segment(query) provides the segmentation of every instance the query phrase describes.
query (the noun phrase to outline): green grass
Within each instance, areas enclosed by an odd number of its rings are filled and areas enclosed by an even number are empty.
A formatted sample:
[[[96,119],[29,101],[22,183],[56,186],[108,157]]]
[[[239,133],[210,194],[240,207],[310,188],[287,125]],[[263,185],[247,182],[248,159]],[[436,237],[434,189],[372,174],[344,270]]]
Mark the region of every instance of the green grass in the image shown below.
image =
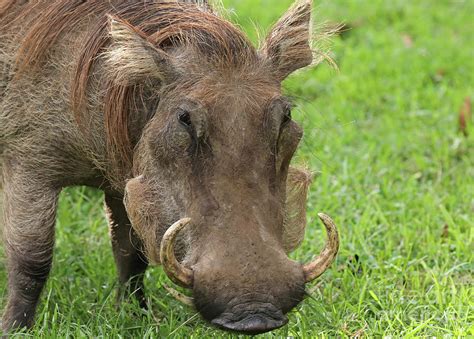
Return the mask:
[[[325,21],[349,23],[353,28],[341,37],[335,38],[332,56],[339,66],[339,72],[326,65],[296,74],[285,83],[286,92],[295,97],[297,107],[296,118],[307,132],[294,162],[307,164],[318,174],[312,188],[309,202],[310,220],[321,210],[333,216],[340,228],[341,250],[336,263],[311,287],[312,295],[290,314],[290,324],[266,337],[350,336],[358,334],[366,336],[474,336],[473,232],[474,218],[474,123],[470,125],[471,137],[465,138],[457,130],[458,114],[465,97],[474,97],[474,0],[365,1],[339,0],[323,0],[316,6],[317,17]],[[154,311],[137,316],[140,312],[136,305],[123,305],[118,311],[115,307],[115,270],[102,208],[101,194],[83,189],[68,189],[61,197],[54,267],[38,310],[37,325],[31,335],[46,337],[166,337],[219,337],[228,335],[209,326],[192,310],[176,302],[160,285],[170,283],[160,268],[149,269],[146,282]],[[254,22],[260,27],[268,27],[292,1],[288,0],[226,0],[225,4],[239,15],[230,17],[255,37]],[[291,256],[302,261],[307,260],[322,247],[325,237],[323,229],[315,220],[308,227],[304,244]],[[0,270],[0,291],[4,291],[6,276],[3,266]]]

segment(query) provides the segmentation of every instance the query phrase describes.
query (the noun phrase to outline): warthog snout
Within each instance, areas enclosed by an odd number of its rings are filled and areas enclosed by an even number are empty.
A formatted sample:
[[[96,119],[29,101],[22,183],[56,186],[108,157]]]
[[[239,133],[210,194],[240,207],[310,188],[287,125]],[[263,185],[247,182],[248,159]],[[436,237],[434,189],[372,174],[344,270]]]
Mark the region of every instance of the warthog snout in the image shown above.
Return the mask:
[[[210,267],[208,262],[197,265],[196,270],[195,285],[193,289],[195,307],[207,321],[220,328],[233,331],[251,334],[258,334],[284,326],[289,321],[285,314],[304,299],[304,278],[297,264],[287,259],[287,263],[281,263],[280,267],[275,267],[274,273],[266,274],[261,273],[262,269],[255,267],[247,267],[236,262],[232,264],[218,264],[214,267]],[[223,275],[228,275],[229,266],[235,268],[235,273],[231,273],[231,281],[227,280]],[[277,258],[278,262],[283,258]]]
[[[226,330],[246,333],[251,334],[258,334],[277,329],[283,326],[288,322],[288,318],[279,311],[275,318],[275,315],[269,316],[266,310],[262,310],[261,314],[252,314],[241,320],[235,321],[224,318],[218,318],[211,323],[221,328]]]
[[[252,294],[247,296],[247,298],[253,300],[246,303],[239,302],[238,304],[232,307],[228,308],[228,311],[222,313],[211,321],[211,323],[221,328],[228,330],[252,334],[256,334],[265,332],[282,327],[288,322],[288,318],[283,313],[283,312],[272,303],[266,302],[269,299],[273,299],[273,297],[266,295],[256,295]],[[259,298],[265,301],[259,302]],[[243,298],[235,298],[239,300]]]
[[[244,243],[244,249],[237,256],[230,248],[230,253],[223,244],[228,244],[227,233],[213,232],[214,243],[207,242],[205,246],[197,250],[199,256],[191,266],[179,262],[175,256],[174,244],[179,234],[187,227],[192,227],[192,219],[188,218],[180,220],[171,226],[165,234],[161,243],[160,257],[165,271],[173,282],[193,290],[194,305],[206,320],[219,327],[228,330],[253,334],[261,333],[284,326],[288,320],[285,314],[301,302],[305,295],[305,283],[312,281],[324,272],[334,259],[338,249],[338,236],[335,224],[327,215],[320,214],[321,219],[325,225],[329,238],[324,249],[318,257],[310,263],[302,265],[289,259],[284,251],[278,251],[270,238],[256,246],[251,233],[240,239],[240,244]]]

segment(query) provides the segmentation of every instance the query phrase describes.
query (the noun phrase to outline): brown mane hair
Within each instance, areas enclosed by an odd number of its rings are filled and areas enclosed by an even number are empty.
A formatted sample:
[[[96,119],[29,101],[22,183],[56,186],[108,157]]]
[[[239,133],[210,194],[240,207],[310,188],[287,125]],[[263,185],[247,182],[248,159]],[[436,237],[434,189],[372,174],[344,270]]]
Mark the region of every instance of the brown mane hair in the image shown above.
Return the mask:
[[[31,68],[41,65],[47,52],[55,43],[60,36],[70,31],[85,18],[95,18],[94,27],[90,32],[77,63],[71,91],[71,103],[80,126],[81,116],[86,108],[89,80],[97,61],[110,45],[109,24],[109,14],[128,23],[141,35],[157,47],[162,49],[189,44],[205,59],[215,65],[220,64],[229,67],[237,67],[257,58],[256,50],[243,34],[231,24],[216,15],[206,1],[192,0],[173,1],[167,0],[108,0],[30,0],[17,11],[12,19],[8,14],[3,24],[7,24],[21,17],[29,17],[28,27],[17,53],[16,62],[17,75]],[[144,91],[141,84],[127,85],[115,83],[113,78],[108,77],[105,82],[105,94],[103,105],[109,152],[115,161],[119,161],[128,168],[131,164],[134,148],[129,131],[130,116],[136,109],[135,97]],[[0,0],[0,16],[15,3],[15,0]]]

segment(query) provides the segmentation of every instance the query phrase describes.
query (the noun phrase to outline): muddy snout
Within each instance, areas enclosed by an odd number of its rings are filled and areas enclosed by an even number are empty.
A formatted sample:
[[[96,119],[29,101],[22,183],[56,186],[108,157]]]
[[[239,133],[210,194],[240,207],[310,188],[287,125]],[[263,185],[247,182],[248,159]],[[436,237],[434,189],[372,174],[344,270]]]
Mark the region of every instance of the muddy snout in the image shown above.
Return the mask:
[[[226,330],[250,334],[257,334],[269,331],[282,327],[288,322],[288,318],[284,315],[282,311],[274,305],[274,303],[266,301],[257,301],[259,296],[253,296],[251,301],[246,302],[236,301],[235,305],[230,304],[226,310],[211,321],[212,324]],[[272,298],[267,296],[266,299],[274,299]]]

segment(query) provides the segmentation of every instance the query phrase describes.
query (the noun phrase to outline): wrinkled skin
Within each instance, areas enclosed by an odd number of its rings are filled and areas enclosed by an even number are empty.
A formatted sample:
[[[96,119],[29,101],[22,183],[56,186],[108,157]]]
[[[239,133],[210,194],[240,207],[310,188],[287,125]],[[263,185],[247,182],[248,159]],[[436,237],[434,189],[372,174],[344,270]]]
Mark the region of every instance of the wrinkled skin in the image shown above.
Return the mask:
[[[3,330],[33,326],[36,305],[51,268],[57,198],[62,188],[73,185],[87,185],[103,189],[120,284],[120,295],[133,294],[146,307],[143,278],[148,262],[159,264],[163,261],[160,244],[177,220],[190,217],[190,224],[180,234],[174,252],[188,279],[184,282],[172,275],[164,261],[165,270],[173,281],[192,289],[194,305],[206,320],[224,329],[249,333],[260,333],[283,326],[287,321],[286,314],[303,299],[305,284],[323,272],[334,258],[338,246],[332,246],[321,260],[306,267],[289,259],[286,254],[301,241],[305,223],[305,199],[310,176],[300,173],[289,180],[289,165],[302,136],[302,129],[291,119],[291,105],[281,92],[281,82],[292,72],[311,64],[310,34],[311,0],[298,1],[275,26],[259,51],[249,44],[240,32],[212,14],[207,4],[197,11],[195,1],[182,1],[190,4],[111,1],[123,11],[107,17],[114,9],[103,2],[90,1],[88,9],[97,8],[91,20],[102,20],[111,39],[101,40],[93,25],[70,19],[76,4],[55,0],[52,5],[67,13],[64,22],[80,23],[52,44],[49,59],[37,69],[15,75],[14,59],[19,45],[30,26],[21,22],[38,11],[28,12],[11,21],[26,2],[5,1],[6,19],[10,26],[0,26],[0,32],[9,38],[0,42],[0,95],[0,171],[4,193],[5,246],[8,259],[8,300],[2,323]],[[84,38],[88,33],[106,45],[90,58],[96,63],[85,76],[87,105],[76,107],[80,114],[74,111],[69,82],[74,76]],[[175,11],[178,19],[192,17],[196,28],[185,21],[176,31],[191,30],[174,43],[156,38],[160,30],[145,33],[146,24],[139,29],[117,15],[153,13],[147,6],[157,11],[155,25],[165,31],[169,28],[158,20]],[[115,100],[104,96],[104,83],[111,89],[126,85],[139,87],[143,92],[133,92],[125,126],[127,133],[121,135],[109,121],[121,121]],[[288,203],[287,188],[296,178],[302,178],[301,193],[296,193],[296,204]],[[120,146],[123,140],[130,141],[131,162]],[[292,215],[297,215],[299,221],[292,225]],[[333,243],[337,244],[337,233],[333,231]],[[289,211],[290,205],[300,210]]]

